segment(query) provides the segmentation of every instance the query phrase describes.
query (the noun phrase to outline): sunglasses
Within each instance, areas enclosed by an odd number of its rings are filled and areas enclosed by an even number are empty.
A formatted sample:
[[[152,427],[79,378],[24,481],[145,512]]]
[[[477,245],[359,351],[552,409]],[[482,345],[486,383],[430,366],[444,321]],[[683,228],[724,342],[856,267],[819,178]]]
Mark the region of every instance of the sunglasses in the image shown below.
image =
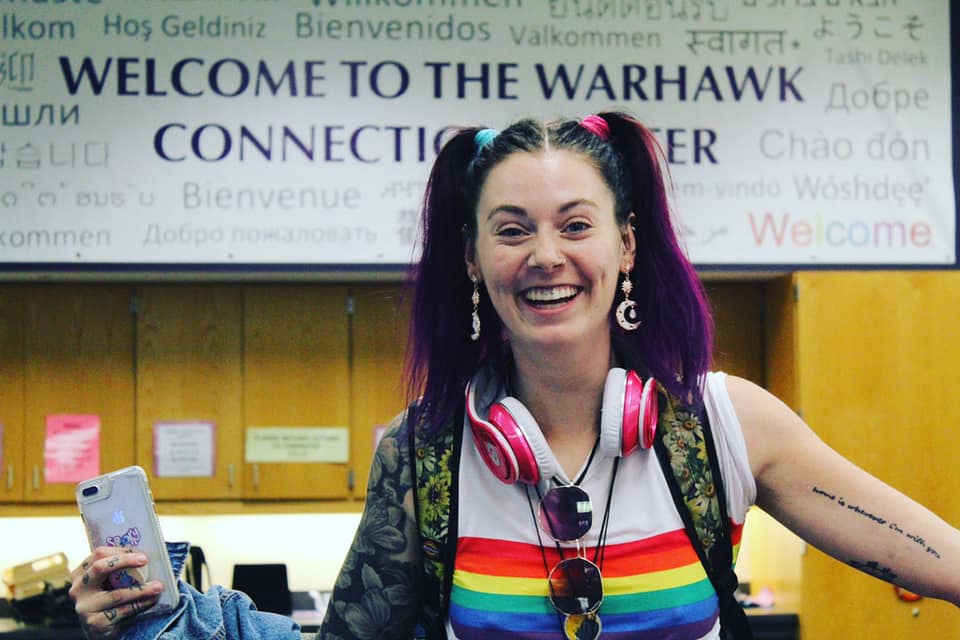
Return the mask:
[[[577,485],[563,485],[550,488],[540,500],[538,522],[541,530],[557,542],[576,542],[576,557],[560,560],[548,573],[550,599],[554,607],[565,616],[564,631],[569,640],[594,640],[599,637],[601,629],[600,617],[596,613],[603,600],[602,577],[598,566],[587,558],[582,541],[592,526],[592,503],[588,494]]]

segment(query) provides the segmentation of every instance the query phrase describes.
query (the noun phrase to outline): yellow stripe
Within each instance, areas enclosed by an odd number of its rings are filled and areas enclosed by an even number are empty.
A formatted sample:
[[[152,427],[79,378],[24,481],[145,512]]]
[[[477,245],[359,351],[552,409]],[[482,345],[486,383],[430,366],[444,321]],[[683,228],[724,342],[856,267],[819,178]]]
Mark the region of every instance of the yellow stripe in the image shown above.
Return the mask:
[[[645,593],[686,586],[705,580],[705,573],[699,562],[680,568],[652,573],[613,578],[608,576],[603,578],[604,591],[611,595]],[[542,578],[524,578],[504,576],[493,576],[457,570],[454,576],[454,583],[459,587],[477,592],[502,594],[506,595],[543,596],[548,593],[546,575]]]
[[[632,576],[603,578],[603,584],[604,592],[611,595],[646,593],[687,586],[704,580],[706,575],[701,563],[697,562],[679,568]]]
[[[545,596],[549,594],[546,577],[540,578],[524,578],[500,576],[491,576],[459,570],[455,572],[453,581],[456,586],[476,592],[510,595],[535,596]]]
[[[603,578],[604,591],[610,595],[645,593],[686,586],[706,579],[705,571],[699,561],[679,568],[632,576]],[[484,593],[527,596],[544,596],[548,594],[546,575],[542,578],[527,578],[485,575],[457,569],[454,575],[454,585],[469,590]],[[734,558],[738,555],[740,545],[734,545]]]

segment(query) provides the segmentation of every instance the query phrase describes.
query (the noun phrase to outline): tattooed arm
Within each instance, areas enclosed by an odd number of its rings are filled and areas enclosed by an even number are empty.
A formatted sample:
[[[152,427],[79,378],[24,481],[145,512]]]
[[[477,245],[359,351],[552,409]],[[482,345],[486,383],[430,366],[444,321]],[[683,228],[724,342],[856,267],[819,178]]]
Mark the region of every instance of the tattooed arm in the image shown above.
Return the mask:
[[[960,606],[960,532],[924,507],[864,471],[827,446],[793,411],[765,390],[742,379],[728,375],[727,386],[743,430],[753,474],[757,483],[757,504],[808,542],[843,562],[877,577],[924,595],[944,599]]]
[[[404,425],[398,417],[382,438],[372,462],[364,511],[354,539],[336,582],[326,616],[317,635],[318,640],[412,638],[421,597],[422,569],[417,526],[414,511],[409,456]]]

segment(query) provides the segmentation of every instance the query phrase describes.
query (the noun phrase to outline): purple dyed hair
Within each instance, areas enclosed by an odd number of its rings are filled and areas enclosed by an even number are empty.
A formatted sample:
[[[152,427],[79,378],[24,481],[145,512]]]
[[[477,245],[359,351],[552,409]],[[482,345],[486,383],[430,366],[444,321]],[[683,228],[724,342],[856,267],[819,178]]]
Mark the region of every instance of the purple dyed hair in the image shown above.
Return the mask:
[[[483,331],[478,342],[471,341],[472,284],[466,273],[465,256],[477,234],[476,208],[481,189],[492,168],[515,152],[535,153],[546,148],[574,151],[595,165],[615,197],[615,214],[619,225],[629,224],[629,213],[635,213],[636,258],[630,276],[634,284],[633,298],[643,324],[639,330],[625,333],[616,323],[613,312],[620,299],[619,293],[611,306],[610,320],[616,340],[673,395],[700,400],[702,377],[711,364],[713,322],[707,298],[698,276],[679,244],[669,208],[662,167],[666,166],[661,148],[651,132],[627,114],[610,112],[597,114],[609,124],[610,140],[603,140],[574,120],[541,123],[526,119],[510,125],[477,152],[473,141],[478,128],[460,129],[441,149],[430,175],[423,205],[421,258],[412,273],[414,289],[407,359],[408,391],[411,397],[421,397],[414,420],[433,433],[463,404],[465,385],[484,361],[505,369],[510,356],[502,339],[502,325],[487,295],[482,294],[479,309]]]

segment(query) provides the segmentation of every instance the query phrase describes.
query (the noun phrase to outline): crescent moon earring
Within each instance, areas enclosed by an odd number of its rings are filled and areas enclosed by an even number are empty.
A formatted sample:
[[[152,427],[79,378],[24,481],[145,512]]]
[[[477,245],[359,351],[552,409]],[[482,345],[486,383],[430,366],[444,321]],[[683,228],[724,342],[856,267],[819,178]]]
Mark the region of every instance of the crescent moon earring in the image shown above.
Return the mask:
[[[636,302],[630,299],[630,294],[632,291],[632,282],[630,281],[628,273],[624,273],[624,277],[621,286],[621,290],[624,295],[624,299],[617,308],[615,314],[617,322],[621,328],[627,331],[635,331],[641,324],[636,307]]]

